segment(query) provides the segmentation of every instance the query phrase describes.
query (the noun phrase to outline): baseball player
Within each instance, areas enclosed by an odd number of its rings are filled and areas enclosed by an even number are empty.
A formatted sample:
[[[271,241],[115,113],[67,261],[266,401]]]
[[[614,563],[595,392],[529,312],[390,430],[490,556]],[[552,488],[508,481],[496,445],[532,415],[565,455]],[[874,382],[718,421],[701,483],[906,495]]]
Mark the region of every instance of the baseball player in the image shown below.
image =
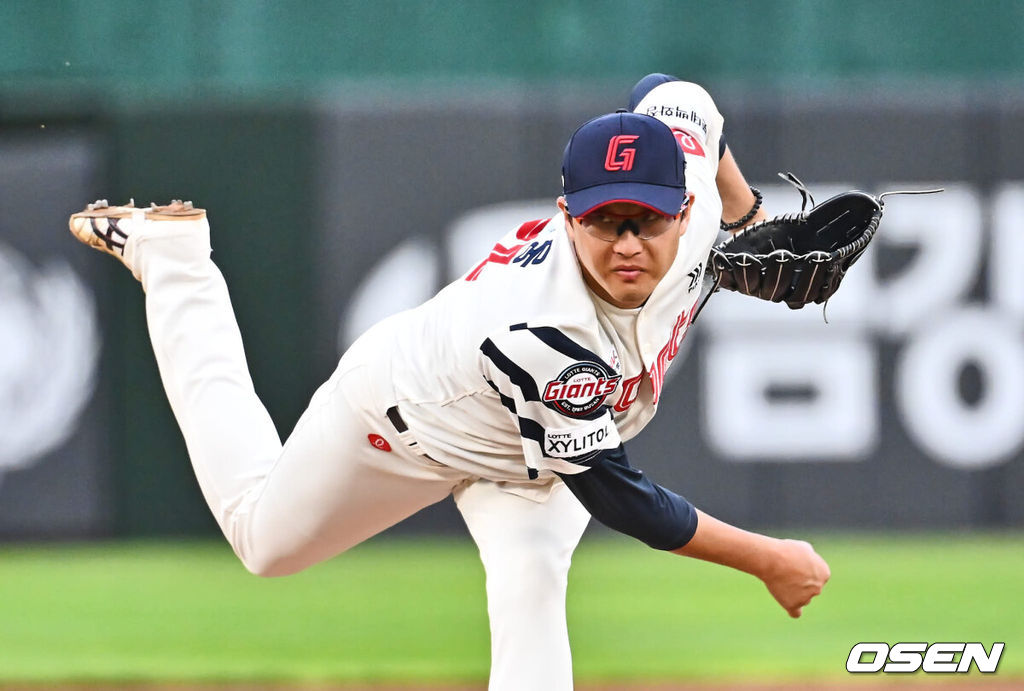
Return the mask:
[[[452,493],[485,564],[492,639],[491,690],[572,689],[571,659],[565,617],[565,595],[570,558],[590,517],[658,548],[740,569],[759,577],[782,607],[796,617],[829,577],[828,567],[809,544],[748,533],[711,517],[635,468],[624,446],[655,414],[667,371],[693,318],[708,257],[723,218],[749,223],[764,214],[721,138],[722,116],[701,86],[653,74],[634,89],[634,109],[591,119],[572,135],[563,154],[563,192],[553,218],[525,223],[498,240],[489,255],[426,303],[376,324],[352,345],[331,377],[320,387],[284,445],[254,391],[224,279],[212,261],[206,212],[185,202],[142,209],[99,202],[70,217],[71,230],[80,240],[121,260],[144,286],[149,331],[164,387],[184,437],[199,486],[225,537],[248,570],[263,576],[287,575],[334,556]]]

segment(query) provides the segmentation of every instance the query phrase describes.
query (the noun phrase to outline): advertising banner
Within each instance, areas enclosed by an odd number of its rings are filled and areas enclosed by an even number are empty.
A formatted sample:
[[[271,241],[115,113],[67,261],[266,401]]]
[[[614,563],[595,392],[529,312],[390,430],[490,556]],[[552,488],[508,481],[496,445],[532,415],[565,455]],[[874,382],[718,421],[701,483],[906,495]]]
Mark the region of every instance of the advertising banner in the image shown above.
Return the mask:
[[[883,191],[945,187],[940,195],[888,197],[880,234],[827,306],[797,311],[733,294],[715,294],[672,363],[659,412],[646,431],[627,445],[637,466],[707,509],[746,524],[839,527],[939,527],[1021,525],[1024,513],[1015,500],[1024,490],[1024,299],[1014,264],[1024,246],[1024,170],[1005,154],[1017,146],[1012,109],[959,109],[952,132],[943,104],[895,103],[861,112],[824,101],[755,110],[726,101],[726,136],[752,184],[760,188],[772,214],[800,210],[800,195],[774,172],[791,169],[804,179],[819,202],[844,189]],[[554,214],[562,146],[577,124],[602,110],[598,103],[544,111],[523,106],[503,112],[487,106],[432,112],[394,110],[365,117],[340,110],[321,117],[321,210],[325,250],[319,259],[322,320],[337,329],[335,359],[360,332],[385,315],[416,305],[486,257],[496,238],[525,221]],[[981,144],[964,133],[986,131]]]
[[[0,138],[0,353],[0,513],[0,536],[40,536],[94,535],[109,529],[109,486],[112,467],[107,426],[116,423],[106,391],[101,386],[102,298],[96,278],[98,265],[90,262],[68,235],[67,219],[94,191],[101,170],[102,148],[88,132],[65,128],[51,135],[37,128],[6,128]]]

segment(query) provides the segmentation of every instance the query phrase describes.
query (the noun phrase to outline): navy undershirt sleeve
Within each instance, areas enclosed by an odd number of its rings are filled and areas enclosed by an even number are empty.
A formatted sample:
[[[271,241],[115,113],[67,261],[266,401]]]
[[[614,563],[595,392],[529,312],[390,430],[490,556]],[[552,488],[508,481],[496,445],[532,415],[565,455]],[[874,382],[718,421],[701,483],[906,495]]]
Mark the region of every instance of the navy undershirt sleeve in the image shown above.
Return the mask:
[[[720,137],[719,146],[719,159],[721,160],[724,155],[727,146],[725,136],[723,131]]]
[[[695,508],[683,497],[654,483],[640,470],[630,466],[623,446],[619,445],[616,449],[606,450],[595,458],[584,463],[590,469],[577,474],[559,474],[559,476],[594,518],[606,526],[640,540],[655,549],[674,550],[688,543],[696,531],[697,517]]]

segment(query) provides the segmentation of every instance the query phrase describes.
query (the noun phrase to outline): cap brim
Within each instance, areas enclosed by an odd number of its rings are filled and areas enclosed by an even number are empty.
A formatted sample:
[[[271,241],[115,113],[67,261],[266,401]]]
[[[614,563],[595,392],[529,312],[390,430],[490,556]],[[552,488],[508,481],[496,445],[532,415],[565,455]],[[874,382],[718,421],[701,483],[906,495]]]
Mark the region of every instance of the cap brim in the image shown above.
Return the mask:
[[[598,185],[565,195],[566,203],[570,214],[574,217],[581,217],[606,204],[618,202],[627,202],[641,205],[668,216],[674,216],[679,214],[686,197],[685,190],[681,188],[641,183],[619,182],[602,185]]]

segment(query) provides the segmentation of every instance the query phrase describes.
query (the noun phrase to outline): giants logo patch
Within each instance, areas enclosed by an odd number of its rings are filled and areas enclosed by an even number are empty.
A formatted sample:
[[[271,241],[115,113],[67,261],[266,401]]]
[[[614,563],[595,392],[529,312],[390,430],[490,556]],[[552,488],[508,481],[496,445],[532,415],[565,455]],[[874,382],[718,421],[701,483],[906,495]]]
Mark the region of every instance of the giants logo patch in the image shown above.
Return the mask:
[[[609,370],[602,364],[591,362],[578,362],[569,366],[555,379],[547,383],[543,391],[542,400],[549,406],[568,416],[575,417],[583,417],[599,409],[607,397],[616,391],[621,376]]]

